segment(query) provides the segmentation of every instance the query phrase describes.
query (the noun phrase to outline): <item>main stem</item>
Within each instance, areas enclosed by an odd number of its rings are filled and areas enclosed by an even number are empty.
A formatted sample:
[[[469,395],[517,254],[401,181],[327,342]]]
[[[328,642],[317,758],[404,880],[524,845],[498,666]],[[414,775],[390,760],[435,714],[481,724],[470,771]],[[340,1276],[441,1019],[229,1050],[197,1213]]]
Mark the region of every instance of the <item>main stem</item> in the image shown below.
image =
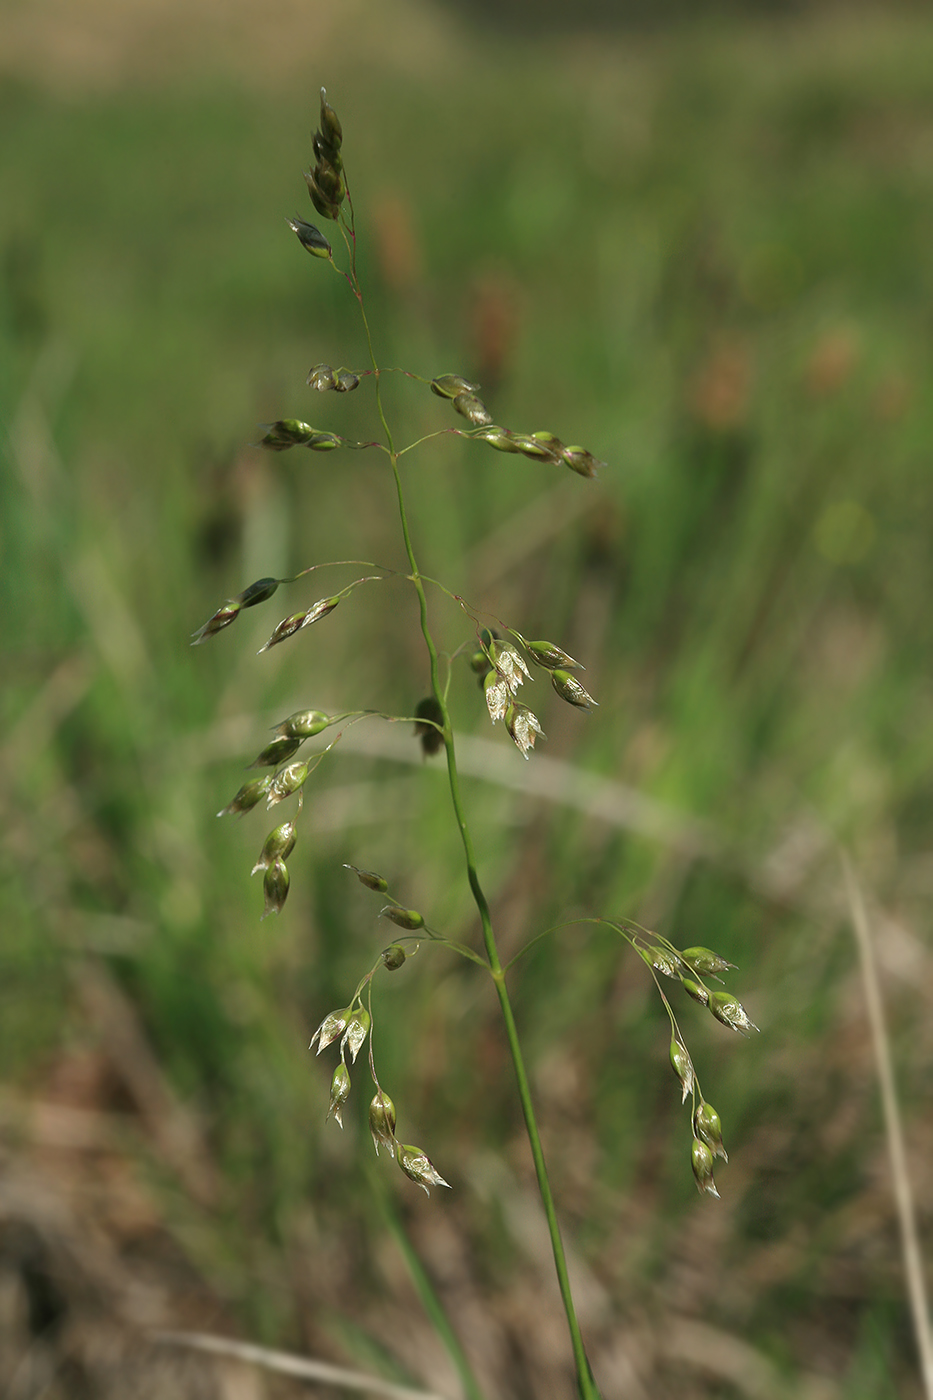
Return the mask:
[[[437,650],[430,631],[425,591],[412,544],[398,464],[398,457],[382,405],[379,370],[373,355],[378,409],[386,437],[396,487],[401,527],[413,583],[419,602],[421,628],[430,661],[431,688],[441,714],[451,799],[464,851],[470,888],[479,913],[489,968],[498,996],[517,1082],[518,1092],[548,1226],[559,1287],[570,1333],[581,1400],[601,1400],[586,1354],[573,1300],[566,1258],[518,1032],[494,933],[488,903],[477,872],[474,848],[462,801],[452,728],[443,688],[440,683]]]

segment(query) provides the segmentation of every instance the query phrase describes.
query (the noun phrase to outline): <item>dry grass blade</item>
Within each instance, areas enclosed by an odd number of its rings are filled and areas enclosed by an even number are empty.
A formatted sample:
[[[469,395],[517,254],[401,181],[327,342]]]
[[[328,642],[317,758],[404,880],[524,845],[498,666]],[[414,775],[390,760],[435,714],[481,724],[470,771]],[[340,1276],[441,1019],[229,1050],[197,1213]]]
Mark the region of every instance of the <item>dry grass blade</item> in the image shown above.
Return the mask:
[[[842,860],[847,899],[859,953],[884,1117],[900,1230],[908,1292],[926,1400],[933,1400],[933,1341],[913,1196],[907,1165],[902,1126],[870,924],[864,897],[850,860],[843,851]]]
[[[319,1381],[348,1390],[387,1397],[391,1400],[445,1400],[434,1393],[400,1386],[331,1364],[307,1359],[288,1353],[205,1333],[183,1332],[163,1332],[156,1334],[155,1340],[170,1345],[186,1347],[250,1363],[278,1373],[312,1381]]]

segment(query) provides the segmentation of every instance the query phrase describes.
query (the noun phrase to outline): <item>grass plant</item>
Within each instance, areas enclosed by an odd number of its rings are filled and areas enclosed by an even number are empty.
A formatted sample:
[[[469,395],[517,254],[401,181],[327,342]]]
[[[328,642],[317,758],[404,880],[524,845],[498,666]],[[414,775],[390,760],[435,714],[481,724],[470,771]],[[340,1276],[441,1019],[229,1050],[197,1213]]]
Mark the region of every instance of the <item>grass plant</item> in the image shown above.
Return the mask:
[[[641,962],[594,929],[562,928],[535,944],[507,973],[590,1354],[605,1391],[689,1398],[755,1392],[755,1357],[792,1393],[855,1400],[920,1394],[862,992],[829,831],[849,848],[871,914],[921,1244],[929,1234],[930,870],[931,427],[929,148],[933,126],[933,30],[928,13],[869,13],[560,44],[457,42],[361,59],[358,26],[338,21],[346,53],[326,66],[351,118],[359,269],[381,364],[464,371],[504,422],[579,434],[611,464],[596,483],[453,435],[400,459],[417,562],[480,610],[562,643],[600,707],[588,716],[562,702],[539,671],[531,706],[547,734],[527,763],[486,713],[465,659],[457,659],[448,699],[477,860],[506,964],[535,933],[575,916],[623,910],[683,947],[707,940],[742,969],[742,995],[763,1031],[738,1053],[709,1015],[690,1034],[729,1134],[722,1202],[698,1201],[684,1154],[685,1112],[672,1088],[664,1010]],[[157,1229],[131,1248],[187,1261],[219,1303],[194,1315],[173,1281],[170,1327],[219,1328],[262,1344],[424,1385],[435,1344],[406,1269],[387,1242],[375,1172],[493,1395],[547,1395],[563,1321],[529,1205],[535,1191],[496,999],[476,964],[427,946],[376,988],[378,1075],[453,1191],[425,1195],[369,1147],[360,1058],[341,1131],[326,1124],[327,1084],[295,1050],[372,964],[376,899],[342,865],[393,873],[393,893],[454,940],[480,949],[442,757],[425,761],[408,725],[359,720],[314,773],[300,819],[286,910],[260,924],[259,816],[214,820],[275,723],[309,701],[332,715],[359,704],[404,717],[431,688],[411,590],[383,451],[269,454],[248,447],[258,423],[291,411],[336,434],[381,439],[371,375],[353,395],[310,394],[303,381],[313,359],[371,368],[347,282],[303,252],[281,220],[306,143],[307,53],[322,42],[310,10],[289,11],[304,37],[278,42],[274,65],[209,42],[217,16],[196,0],[173,35],[133,50],[145,72],[90,46],[107,64],[63,81],[44,43],[29,74],[3,49],[0,233],[0,486],[2,907],[0,1009],[4,1150],[20,1161],[28,1138],[9,1129],[12,1100],[83,1106],[81,1066],[104,1060],[121,1082],[121,1175],[142,1184]],[[110,973],[161,1075],[192,1118],[217,1194],[210,1209],[188,1195],[162,1135],[126,1122],[127,1066],[73,976],[85,964]],[[254,659],[276,620],[374,570],[313,574],[238,621],[231,637],[189,652],[182,636],[247,581],[357,554],[392,567],[396,579],[362,585],[310,631]],[[422,384],[386,373],[382,391],[399,444],[462,421]],[[437,642],[454,650],[471,631],[458,604],[428,591]],[[70,1186],[109,1182],[95,1156],[70,1153]],[[442,1354],[428,1388],[456,1387]]]
[[[536,715],[519,697],[534,668],[546,675],[556,696],[576,710],[588,712],[598,705],[578,677],[582,664],[551,639],[529,640],[516,626],[481,609],[420,569],[409,516],[404,458],[418,450],[440,464],[445,440],[452,435],[505,455],[529,459],[544,472],[568,470],[589,481],[605,466],[584,445],[566,444],[550,430],[518,431],[498,425],[475,384],[459,374],[388,370],[380,365],[357,264],[357,227],[343,151],[343,127],[322,88],[319,125],[313,136],[314,166],[304,174],[316,215],[335,224],[343,246],[337,251],[318,226],[298,217],[287,220],[304,250],[345,280],[362,316],[370,365],[356,370],[319,363],[309,371],[307,382],[312,392],[351,394],[371,379],[382,438],[364,441],[317,428],[299,418],[281,418],[265,426],[261,446],[276,454],[300,447],[331,461],[331,453],[372,450],[383,453],[390,471],[408,573],[358,559],[313,563],[288,578],[262,577],[223,603],[193,636],[197,646],[229,628],[245,612],[325,568],[367,570],[344,586],[280,620],[258,651],[264,654],[322,621],[367,584],[407,584],[412,591],[430,679],[430,691],[403,716],[375,708],[330,713],[308,706],[284,718],[249,767],[269,771],[245,782],[219,814],[243,816],[263,804],[268,811],[294,798],[295,813],[268,832],[251,874],[263,874],[264,918],[282,912],[292,883],[287,863],[296,845],[303,801],[310,779],[352,724],[373,719],[410,725],[426,759],[444,753],[453,820],[461,841],[464,872],[481,929],[481,949],[450,937],[396,897],[384,875],[347,864],[362,885],[382,898],[381,917],[398,930],[342,1005],[325,1016],[310,1040],[317,1054],[338,1043],[340,1060],[332,1076],[328,1114],[341,1128],[358,1055],[365,1048],[374,1092],[367,1113],[376,1154],[381,1146],[411,1181],[425,1190],[449,1185],[422,1147],[405,1142],[397,1130],[397,1110],[376,1069],[373,987],[377,974],[398,972],[423,946],[444,949],[484,970],[492,982],[499,1005],[572,1348],[578,1393],[585,1400],[600,1395],[585,1350],[526,1062],[507,979],[508,971],[553,928],[536,934],[506,961],[502,956],[480,870],[461,783],[449,698],[451,686],[472,672],[491,724],[500,722],[525,760],[545,733]],[[664,975],[726,1027],[743,1034],[756,1028],[735,996],[713,986],[734,964],[703,945],[678,950],[667,938],[628,920],[586,916],[568,922],[601,927],[619,936],[646,963],[670,1020],[670,1064],[691,1106],[690,1163],[700,1194],[719,1197],[712,1172],[716,1156],[727,1161],[719,1114],[705,1098],[678,1020],[658,978]],[[394,373],[420,384],[455,410],[466,426],[436,428],[399,447],[384,400],[383,382]],[[428,591],[454,603],[465,618],[464,635],[447,651],[437,642]],[[305,744],[324,735],[329,741],[310,758],[296,757]]]

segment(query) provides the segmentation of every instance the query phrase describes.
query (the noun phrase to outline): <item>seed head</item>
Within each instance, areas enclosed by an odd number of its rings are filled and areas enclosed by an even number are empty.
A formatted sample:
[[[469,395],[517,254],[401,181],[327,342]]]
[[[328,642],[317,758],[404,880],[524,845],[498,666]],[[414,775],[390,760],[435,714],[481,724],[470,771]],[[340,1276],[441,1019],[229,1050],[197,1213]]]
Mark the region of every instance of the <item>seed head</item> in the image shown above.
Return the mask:
[[[446,374],[433,379],[430,386],[433,393],[441,397],[453,400],[459,395],[474,393],[480,386],[470,382],[457,374]]]
[[[260,870],[266,871],[275,860],[286,860],[295,846],[296,840],[296,829],[293,821],[287,821],[273,830],[266,839],[259,858],[251,872],[252,876]]]
[[[598,475],[598,470],[607,464],[597,459],[583,447],[574,445],[565,448],[561,451],[560,456],[567,466],[580,475],[586,478],[593,479]]]
[[[274,451],[284,451],[294,446],[306,443],[314,434],[315,430],[301,420],[293,419],[281,419],[269,424],[261,425],[266,431],[259,445]]]
[[[289,890],[290,878],[284,859],[275,859],[266,869],[263,883],[265,902],[265,908],[260,918],[264,919],[271,914],[278,914],[284,905]]]
[[[266,804],[269,809],[300,789],[307,778],[310,766],[308,762],[304,761],[290,764],[275,774],[269,787]]]
[[[382,960],[385,967],[388,971],[394,971],[399,969],[404,963],[409,955],[408,950],[401,945],[395,944],[384,950],[382,954]]]
[[[558,668],[551,671],[551,680],[552,686],[558,695],[567,702],[581,709],[588,710],[598,704],[588,693],[576,678],[566,670]]]
[[[344,439],[330,432],[314,432],[304,445],[311,451],[326,452],[334,450],[343,444]]]
[[[312,144],[316,160],[315,171],[303,173],[314,207],[323,218],[338,219],[339,208],[346,194],[346,186],[343,176],[343,162],[340,153],[342,134],[340,123],[332,107],[327,102],[324,88],[321,89],[320,129],[313,135]]]
[[[331,366],[323,363],[313,367],[309,372],[307,379],[308,386],[320,392],[336,389],[337,379],[336,373]]]
[[[333,1116],[338,1125],[343,1129],[342,1110],[349,1096],[351,1087],[350,1075],[345,1063],[342,1059],[332,1078],[330,1101],[327,1117]]]
[[[478,440],[486,442],[496,450],[508,453],[518,454],[521,450],[515,435],[508,430],[496,425],[485,428],[474,435]]]
[[[743,1034],[750,1030],[759,1030],[757,1026],[751,1022],[744,1008],[736,998],[724,992],[713,992],[709,997],[709,1008],[713,1015],[723,1024]]]
[[[338,151],[342,144],[342,129],[338,118],[332,106],[326,101],[326,89],[321,87],[320,126],[321,134],[324,140],[333,150]]]
[[[317,1055],[342,1034],[346,1028],[351,1013],[350,1008],[344,1008],[328,1014],[319,1026],[312,1037],[308,1049],[313,1049],[317,1041]]]
[[[279,623],[268,640],[259,650],[258,654],[261,654],[327,615],[337,607],[340,601],[339,595],[317,601],[309,610],[291,615]]]
[[[371,1018],[369,1012],[361,1006],[352,1015],[349,1020],[341,1042],[341,1054],[346,1050],[349,1054],[354,1064],[357,1056],[369,1033],[371,1025]]]
[[[682,951],[681,958],[693,971],[702,976],[716,976],[720,973],[735,968],[735,965],[727,961],[706,947],[692,947]]]
[[[485,698],[490,717],[493,724],[504,717],[509,703],[509,688],[506,682],[501,678],[496,670],[490,670],[485,678],[484,685]]]
[[[354,872],[362,884],[371,890],[382,893],[386,892],[389,888],[387,880],[383,877],[373,872],[362,870],[350,864],[345,863],[344,867]]]
[[[327,201],[332,205],[339,206],[346,194],[346,185],[341,172],[326,156],[320,153],[322,146],[318,146],[318,157],[313,176],[317,186]]]
[[[728,1162],[728,1157],[722,1142],[722,1130],[720,1118],[716,1110],[710,1105],[701,1099],[696,1108],[694,1116],[694,1127],[696,1134],[707,1146],[711,1151],[713,1155],[722,1157],[724,1161]]]
[[[530,436],[543,447],[547,449],[548,453],[555,458],[565,450],[564,445],[560,439],[553,433],[546,431],[535,431]]]
[[[304,741],[302,738],[279,735],[267,744],[254,761],[247,767],[251,768],[268,767],[276,767],[291,758]]]
[[[506,729],[525,759],[529,758],[529,751],[534,747],[536,736],[546,737],[536,717],[526,706],[513,702],[507,706],[504,718]]]
[[[699,1192],[720,1198],[713,1179],[713,1155],[706,1143],[695,1137],[692,1140],[691,1156],[692,1168]]]
[[[316,211],[323,219],[336,220],[339,215],[339,202],[327,197],[317,178],[320,167],[316,167],[314,172],[308,171],[302,172],[308,188],[310,197]]]
[[[301,624],[302,628],[308,627],[327,615],[337,607],[340,601],[340,596],[332,596],[317,601],[307,612]]]
[[[307,222],[297,217],[287,218],[286,222],[296,235],[304,248],[315,257],[332,260],[332,246],[326,238],[315,225]]]
[[[267,600],[275,593],[279,585],[279,580],[270,577],[266,577],[256,581],[241,592],[237,597],[235,601],[239,603],[242,608],[249,608]]]
[[[424,918],[418,911],[411,909],[406,909],[393,905],[388,905],[380,911],[382,915],[398,926],[409,931],[413,931],[423,928],[425,924]]]
[[[312,138],[312,146],[316,160],[325,160],[336,168],[342,169],[342,161],[338,148],[329,143],[320,131],[314,131]]]
[[[191,646],[199,645],[234,622],[239,614],[241,608],[234,600],[230,600],[221,606],[192,636]]]
[[[369,1124],[377,1157],[380,1145],[384,1146],[391,1156],[395,1157],[397,1144],[395,1139],[396,1113],[393,1102],[380,1088],[372,1099],[369,1110]]]
[[[274,594],[279,585],[279,580],[271,578],[263,578],[252,584],[235,597],[226,601],[222,606],[193,636],[192,645],[199,645],[232,623],[242,610],[264,601]]]
[[[302,612],[287,616],[277,625],[267,642],[260,648],[257,654],[261,654],[293,635],[302,628],[306,614]]]
[[[243,784],[229,804],[217,813],[217,817],[229,814],[243,814],[255,807],[268,793],[273,781],[271,774],[261,778],[257,778]]]
[[[677,956],[668,950],[660,947],[649,947],[643,951],[647,959],[653,967],[664,975],[675,980],[680,978],[682,970]]]
[[[515,696],[525,678],[530,679],[530,673],[520,652],[511,644],[492,637],[487,648],[498,676],[506,685],[511,696]]]
[[[492,416],[485,404],[474,394],[469,392],[463,392],[456,395],[453,400],[453,408],[468,420],[472,426],[486,426],[492,424]]]
[[[512,438],[516,448],[521,454],[533,460],[555,462],[557,459],[548,447],[533,434],[513,434]]]
[[[562,669],[566,671],[578,669],[584,669],[581,664],[556,645],[547,641],[537,641],[527,643],[527,649],[533,661],[539,665],[551,671]]]
[[[449,1188],[449,1184],[438,1173],[428,1157],[421,1149],[408,1145],[399,1145],[397,1149],[398,1165],[409,1178],[424,1189],[428,1195],[430,1186],[443,1186]]]
[[[695,1073],[691,1058],[686,1048],[676,1035],[672,1035],[670,1050],[670,1061],[673,1069],[681,1083],[683,1092],[682,1097],[682,1103],[686,1101],[687,1096],[692,1092],[695,1081]]]
[[[706,988],[691,979],[682,977],[681,983],[685,992],[694,1000],[701,1005],[706,1006],[710,1000],[710,995]]]
[[[311,709],[296,712],[276,726],[275,733],[288,738],[303,738],[313,737],[328,727],[331,722],[330,717],[323,713]]]

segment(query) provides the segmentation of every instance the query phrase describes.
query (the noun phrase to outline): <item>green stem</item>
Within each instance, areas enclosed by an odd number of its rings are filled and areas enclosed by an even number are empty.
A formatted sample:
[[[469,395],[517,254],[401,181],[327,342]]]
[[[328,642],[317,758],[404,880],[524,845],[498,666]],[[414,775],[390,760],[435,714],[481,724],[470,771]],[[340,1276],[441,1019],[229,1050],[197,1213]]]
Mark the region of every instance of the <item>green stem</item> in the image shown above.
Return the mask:
[[[581,1400],[598,1400],[599,1394],[589,1366],[575,1309],[561,1234],[533,1103],[532,1095],[504,971],[501,965],[487,901],[477,874],[473,846],[462,803],[452,735],[448,727],[446,740],[449,782],[453,805],[464,849],[470,886],[479,912],[490,969],[500,1004],[540,1194],[545,1211],[559,1287],[570,1333]],[[444,722],[448,726],[448,719],[445,711]]]
[[[496,942],[487,900],[478,876],[472,839],[462,802],[452,729],[444,692],[439,681],[437,652],[428,624],[426,596],[412,546],[397,459],[390,439],[390,452],[397,493],[402,531],[411,569],[411,579],[419,600],[421,628],[429,656],[432,689],[441,714],[452,803],[464,851],[470,888],[479,913],[489,966],[499,999],[540,1194],[545,1211],[559,1286],[570,1333],[581,1400],[599,1400],[599,1394],[587,1358],[573,1300],[566,1259],[517,1027]]]
[[[430,630],[425,589],[413,548],[398,463],[399,456],[382,404],[380,374],[362,296],[357,284],[356,290],[375,378],[377,408],[385,434],[394,478],[403,540],[411,571],[410,578],[418,597],[421,629],[430,662],[431,688],[441,715],[452,805],[463,846],[470,888],[480,917],[485,948],[502,1013],[539,1190],[545,1212],[560,1292],[571,1338],[580,1400],[601,1400],[586,1354],[572,1295],[566,1259],[519,1036],[494,933],[489,906],[478,875],[473,844],[462,801],[452,728],[444,689],[440,683],[437,650]]]
[[[459,1376],[467,1400],[484,1400],[483,1393],[431,1281],[390,1200],[380,1175],[369,1166],[367,1172],[371,1185],[377,1196],[384,1220],[398,1247],[409,1271],[414,1286],[436,1333],[446,1347]]]

